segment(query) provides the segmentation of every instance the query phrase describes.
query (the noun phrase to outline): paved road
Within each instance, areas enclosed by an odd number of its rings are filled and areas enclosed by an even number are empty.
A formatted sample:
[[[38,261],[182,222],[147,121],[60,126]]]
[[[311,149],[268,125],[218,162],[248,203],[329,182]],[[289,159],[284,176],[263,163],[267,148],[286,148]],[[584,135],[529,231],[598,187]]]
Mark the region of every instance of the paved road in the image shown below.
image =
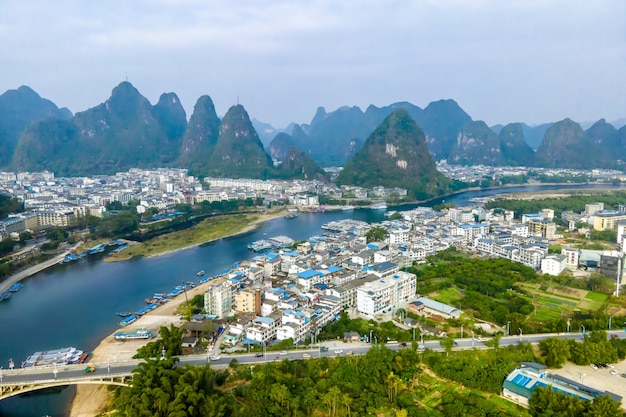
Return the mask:
[[[210,362],[213,367],[227,367],[233,358],[243,364],[258,364],[281,361],[285,359],[295,360],[324,357],[338,357],[354,355],[364,355],[373,345],[358,342],[354,343],[334,342],[323,342],[322,346],[329,350],[323,351],[318,348],[296,350],[277,352],[267,352],[258,356],[254,353],[246,354],[225,354],[212,358],[204,354],[180,357],[181,363],[188,363],[192,365],[202,365]],[[0,385],[30,382],[45,382],[57,379],[90,379],[96,377],[100,377],[130,374],[140,361],[135,359],[131,361],[73,365],[11,369],[0,369],[1,378]],[[580,333],[562,333],[558,334],[537,334],[502,337],[500,341],[500,346],[516,345],[521,341],[528,343],[537,343],[545,338],[555,337],[562,339],[569,339],[582,340],[584,336]],[[480,349],[487,349],[485,342],[490,339],[468,338],[456,339],[453,350]],[[425,340],[422,346],[419,342],[417,348],[444,351],[438,340]],[[411,342],[404,346],[398,343],[386,344],[388,349],[397,350],[411,347]],[[609,338],[615,335],[620,338],[626,338],[626,332],[620,330],[607,333]],[[89,365],[96,365],[95,372],[85,373],[84,369]]]

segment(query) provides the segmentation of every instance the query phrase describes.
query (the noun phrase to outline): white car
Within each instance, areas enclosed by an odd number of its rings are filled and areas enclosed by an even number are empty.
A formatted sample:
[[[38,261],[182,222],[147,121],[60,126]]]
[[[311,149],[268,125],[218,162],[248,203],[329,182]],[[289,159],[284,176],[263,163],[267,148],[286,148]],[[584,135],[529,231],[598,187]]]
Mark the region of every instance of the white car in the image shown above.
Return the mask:
[[[219,356],[212,356],[209,358],[213,361],[217,361],[221,359],[221,357]]]
[[[613,375],[617,375],[618,374],[618,370],[614,369],[613,369],[609,372]]]
[[[278,353],[281,355],[286,355],[289,353],[285,350],[281,351]]]
[[[339,354],[343,353],[343,350],[341,349],[337,349],[336,351],[335,349],[335,354]]]
[[[303,356],[304,360],[305,359],[311,358],[311,355],[307,353],[304,353]]]

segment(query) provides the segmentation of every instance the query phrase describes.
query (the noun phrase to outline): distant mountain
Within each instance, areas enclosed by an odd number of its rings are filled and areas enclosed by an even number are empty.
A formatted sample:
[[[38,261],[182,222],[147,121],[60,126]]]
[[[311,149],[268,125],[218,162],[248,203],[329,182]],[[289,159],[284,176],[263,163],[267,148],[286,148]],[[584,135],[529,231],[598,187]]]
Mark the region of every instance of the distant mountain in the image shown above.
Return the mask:
[[[611,167],[615,166],[615,159],[608,161],[603,158],[600,149],[586,133],[579,124],[569,119],[566,119],[555,123],[547,129],[543,140],[536,152],[535,159],[535,165],[543,167],[563,167],[584,169],[588,169],[602,167]]]
[[[543,140],[546,130],[554,123],[546,123],[534,126],[530,126],[526,124],[522,123],[522,129],[524,134],[524,138],[526,142],[533,150],[537,150]]]
[[[499,138],[501,151],[504,162],[505,165],[520,166],[532,166],[534,163],[534,152],[533,150],[524,139],[524,131],[521,123],[512,123],[503,127],[499,132]]]
[[[325,182],[330,182],[330,175],[324,171],[308,156],[303,152],[298,150],[294,147],[291,147],[283,158],[281,164],[277,167],[272,175],[273,178],[285,178],[309,180],[315,180]]]
[[[206,176],[209,171],[208,162],[212,155],[219,136],[219,132],[220,120],[216,113],[214,104],[209,96],[203,95],[197,101],[182,140],[180,154],[176,165],[189,168],[191,174],[198,176]]]
[[[354,185],[366,187],[382,186],[389,187],[400,187],[408,189],[412,197],[421,200],[446,193],[450,191],[451,182],[441,174],[437,172],[434,160],[430,154],[427,147],[424,134],[405,109],[396,109],[380,124],[368,138],[362,147],[339,174],[336,180],[337,184]]]
[[[218,139],[209,162],[208,173],[212,176],[239,178],[267,178],[273,165],[270,157],[265,152],[262,144],[251,122],[247,113],[242,105],[235,105],[230,108],[221,120]]]
[[[280,161],[284,160],[286,156],[290,149],[296,146],[295,142],[293,137],[286,133],[282,132],[277,134],[271,142],[268,148],[269,150],[269,154],[273,160]]]
[[[278,129],[274,128],[271,124],[260,121],[255,118],[252,118],[252,124],[265,148],[268,148],[271,142],[277,134],[283,132],[288,130],[282,129]]]
[[[72,118],[72,114],[67,108],[59,108],[49,100],[41,98],[37,93],[27,86],[22,86],[15,90],[8,90],[0,96],[0,167],[7,167],[11,160],[12,156],[20,136],[31,123],[51,119],[57,119],[66,120]]]
[[[177,97],[172,93],[162,96],[162,101],[154,107],[129,82],[123,82],[113,89],[111,96],[106,102],[88,110],[76,114],[70,121],[45,121],[31,124],[20,139],[13,156],[12,165],[15,170],[29,170],[48,169],[62,176],[112,173],[127,170],[132,167],[165,166],[174,161],[178,154],[181,143],[181,127],[184,111]]]
[[[487,165],[502,165],[504,159],[501,152],[500,140],[497,134],[492,131],[483,121],[470,121],[462,125],[457,136],[456,142],[452,147],[448,156],[448,161],[455,164],[476,165],[480,164]]]

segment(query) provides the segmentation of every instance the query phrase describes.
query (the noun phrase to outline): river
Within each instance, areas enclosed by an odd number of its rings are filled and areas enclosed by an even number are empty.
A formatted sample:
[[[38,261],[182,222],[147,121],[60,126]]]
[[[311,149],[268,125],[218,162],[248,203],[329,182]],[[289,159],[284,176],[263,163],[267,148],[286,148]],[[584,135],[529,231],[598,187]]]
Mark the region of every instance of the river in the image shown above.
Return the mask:
[[[19,367],[20,362],[36,351],[72,346],[87,351],[94,349],[102,339],[117,329],[119,319],[114,313],[118,311],[134,311],[145,305],[144,299],[156,292],[167,292],[183,281],[196,281],[196,271],[203,270],[210,274],[228,269],[234,262],[252,258],[255,254],[247,249],[247,244],[252,241],[279,235],[286,235],[298,241],[323,232],[319,226],[330,221],[346,218],[375,222],[384,220],[384,210],[357,209],[353,211],[339,211],[319,213],[302,213],[294,219],[279,218],[265,223],[253,232],[162,256],[146,259],[142,258],[113,263],[103,262],[103,255],[93,255],[72,263],[51,267],[23,281],[24,288],[13,295],[11,299],[0,303],[0,365],[7,367],[11,357]],[[66,416],[76,388],[70,387],[59,392],[14,397],[0,401],[0,417]],[[470,198],[483,197],[506,193],[579,188],[588,186],[549,185],[512,187],[464,192],[431,201],[421,206],[431,206],[445,201],[459,206],[468,205]],[[388,209],[407,210],[418,205],[406,205]],[[618,188],[604,185],[595,188]]]

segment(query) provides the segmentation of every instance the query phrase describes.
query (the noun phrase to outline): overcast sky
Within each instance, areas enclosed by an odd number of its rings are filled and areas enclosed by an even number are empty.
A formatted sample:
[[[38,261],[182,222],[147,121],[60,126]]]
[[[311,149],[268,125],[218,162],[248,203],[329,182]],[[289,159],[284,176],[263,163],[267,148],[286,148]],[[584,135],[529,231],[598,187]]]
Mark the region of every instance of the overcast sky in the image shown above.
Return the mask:
[[[430,101],[452,98],[475,120],[485,120],[489,125],[519,121],[533,124],[570,118],[579,122],[626,117],[626,0],[551,0],[487,1],[475,0],[246,0],[98,0],[0,0],[0,93],[24,85],[72,112],[82,111],[106,101],[114,87],[126,78],[154,105],[162,92],[176,92],[189,117],[199,96],[210,95],[220,116],[239,99],[251,116],[281,128],[290,122],[309,123],[319,105],[330,111],[344,105],[366,107],[370,104],[381,106],[404,100],[424,108]]]

